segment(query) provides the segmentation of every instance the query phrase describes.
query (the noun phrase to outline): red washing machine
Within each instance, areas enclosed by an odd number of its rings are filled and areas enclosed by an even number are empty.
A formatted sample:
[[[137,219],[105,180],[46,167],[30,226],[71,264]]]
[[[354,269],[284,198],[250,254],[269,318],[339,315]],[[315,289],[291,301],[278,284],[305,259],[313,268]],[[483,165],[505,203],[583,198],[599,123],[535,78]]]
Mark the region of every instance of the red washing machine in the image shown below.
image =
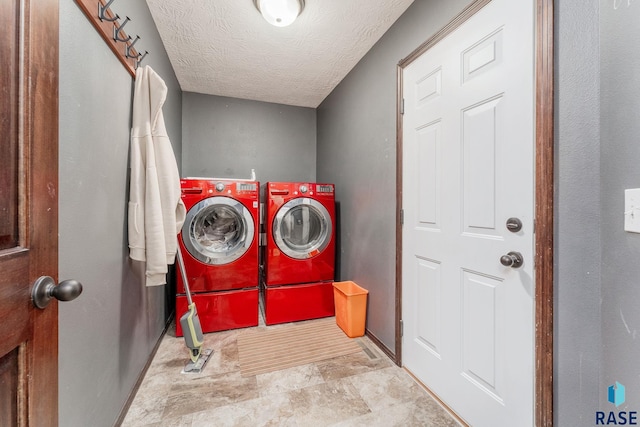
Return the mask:
[[[260,187],[258,182],[200,178],[181,179],[182,198],[187,210],[186,219],[178,239],[193,300],[196,304],[203,333],[258,325],[259,299],[259,197]],[[176,318],[187,311],[187,301],[182,276],[177,274]],[[176,336],[182,336],[180,322],[176,322]]]
[[[280,183],[272,182],[265,185],[266,201],[266,243],[264,300],[265,322],[268,325],[330,316],[334,315],[333,286],[335,263],[335,197],[333,184],[301,183]]]

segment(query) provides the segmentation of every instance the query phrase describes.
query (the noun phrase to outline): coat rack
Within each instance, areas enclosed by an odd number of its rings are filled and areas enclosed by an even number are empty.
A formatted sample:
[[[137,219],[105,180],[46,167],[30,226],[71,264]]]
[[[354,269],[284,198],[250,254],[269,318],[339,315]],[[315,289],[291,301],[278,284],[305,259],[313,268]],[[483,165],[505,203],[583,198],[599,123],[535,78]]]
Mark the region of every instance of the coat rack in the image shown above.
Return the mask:
[[[115,0],[98,0],[96,6],[96,0],[76,0],[76,2],[116,56],[134,78],[138,66],[147,55],[148,51],[143,54],[136,50],[133,46],[140,40],[140,36],[136,36],[134,39],[123,30],[126,24],[130,21],[130,17],[125,17],[124,21],[120,22],[120,16],[112,11],[110,7]]]

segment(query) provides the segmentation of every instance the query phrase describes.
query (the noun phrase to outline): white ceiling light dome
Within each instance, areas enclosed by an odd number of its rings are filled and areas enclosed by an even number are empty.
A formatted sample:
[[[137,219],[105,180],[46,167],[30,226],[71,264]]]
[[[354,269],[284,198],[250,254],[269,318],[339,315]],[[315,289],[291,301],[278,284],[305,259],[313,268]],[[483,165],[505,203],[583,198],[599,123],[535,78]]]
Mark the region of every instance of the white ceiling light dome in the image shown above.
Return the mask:
[[[275,26],[282,27],[288,26],[295,21],[304,8],[305,3],[304,0],[254,0],[254,3],[266,21]]]

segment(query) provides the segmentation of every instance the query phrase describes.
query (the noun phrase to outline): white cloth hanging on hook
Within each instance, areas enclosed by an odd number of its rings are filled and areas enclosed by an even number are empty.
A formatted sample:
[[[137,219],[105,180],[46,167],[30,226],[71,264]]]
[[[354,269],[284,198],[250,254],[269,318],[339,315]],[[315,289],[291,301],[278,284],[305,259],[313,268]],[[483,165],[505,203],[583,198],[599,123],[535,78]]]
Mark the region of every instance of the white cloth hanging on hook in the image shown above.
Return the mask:
[[[133,117],[131,135],[130,169],[131,167],[130,193],[128,207],[128,227],[130,258],[139,261],[146,261],[146,287],[166,284],[167,264],[173,264],[178,246],[177,236],[185,219],[186,210],[181,198],[180,177],[173,149],[166,131],[162,110],[167,94],[167,88],[164,82],[149,66],[137,68],[133,104]]]

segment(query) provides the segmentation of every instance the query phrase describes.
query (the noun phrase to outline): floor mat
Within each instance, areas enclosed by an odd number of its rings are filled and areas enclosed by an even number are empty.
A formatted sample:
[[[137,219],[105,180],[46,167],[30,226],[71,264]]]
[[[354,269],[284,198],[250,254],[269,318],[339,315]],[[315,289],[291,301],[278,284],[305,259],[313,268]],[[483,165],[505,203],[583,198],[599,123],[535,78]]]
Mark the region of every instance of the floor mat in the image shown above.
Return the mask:
[[[238,345],[240,369],[243,377],[285,369],[362,351],[356,340],[347,337],[341,329],[336,325],[335,317],[316,320],[251,330],[240,334],[237,339]]]

